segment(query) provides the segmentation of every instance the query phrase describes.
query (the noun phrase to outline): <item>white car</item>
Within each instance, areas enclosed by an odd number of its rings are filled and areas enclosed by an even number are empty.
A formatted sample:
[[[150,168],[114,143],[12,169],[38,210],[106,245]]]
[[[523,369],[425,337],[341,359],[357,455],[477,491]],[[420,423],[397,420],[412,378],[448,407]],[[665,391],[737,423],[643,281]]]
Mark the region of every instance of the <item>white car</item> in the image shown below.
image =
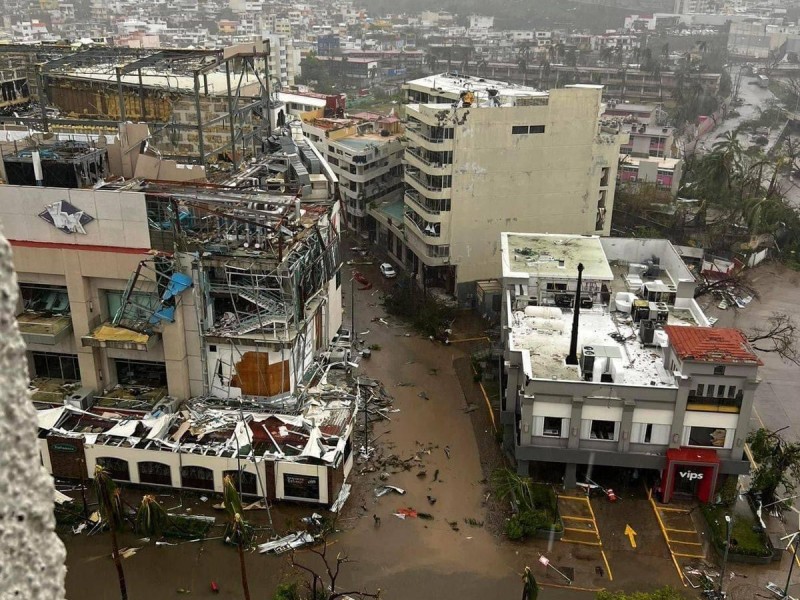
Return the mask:
[[[382,263],[380,266],[380,271],[382,275],[386,278],[395,278],[397,275],[397,273],[392,265],[388,263]]]

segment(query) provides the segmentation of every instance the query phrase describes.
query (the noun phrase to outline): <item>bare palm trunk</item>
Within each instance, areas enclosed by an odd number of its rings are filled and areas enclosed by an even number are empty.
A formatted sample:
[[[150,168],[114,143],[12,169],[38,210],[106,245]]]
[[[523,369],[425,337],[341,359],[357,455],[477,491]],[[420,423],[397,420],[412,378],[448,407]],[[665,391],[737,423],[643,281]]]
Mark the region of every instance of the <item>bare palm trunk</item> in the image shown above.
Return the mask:
[[[110,529],[111,534],[113,554],[112,556],[118,575],[121,598],[121,600],[128,600],[127,588],[119,550],[116,532],[112,526]]]
[[[245,600],[250,600],[250,596],[244,554],[241,542],[240,541],[237,545],[240,563],[240,567],[244,597]]]

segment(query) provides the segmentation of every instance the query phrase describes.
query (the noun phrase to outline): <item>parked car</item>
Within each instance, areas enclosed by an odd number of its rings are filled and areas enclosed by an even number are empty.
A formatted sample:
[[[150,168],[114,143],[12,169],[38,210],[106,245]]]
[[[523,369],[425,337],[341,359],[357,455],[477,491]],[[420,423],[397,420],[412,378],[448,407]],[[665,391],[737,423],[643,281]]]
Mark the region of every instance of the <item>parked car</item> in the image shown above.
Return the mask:
[[[380,266],[380,271],[382,275],[386,278],[394,278],[397,276],[397,272],[391,264],[387,263],[382,263]]]

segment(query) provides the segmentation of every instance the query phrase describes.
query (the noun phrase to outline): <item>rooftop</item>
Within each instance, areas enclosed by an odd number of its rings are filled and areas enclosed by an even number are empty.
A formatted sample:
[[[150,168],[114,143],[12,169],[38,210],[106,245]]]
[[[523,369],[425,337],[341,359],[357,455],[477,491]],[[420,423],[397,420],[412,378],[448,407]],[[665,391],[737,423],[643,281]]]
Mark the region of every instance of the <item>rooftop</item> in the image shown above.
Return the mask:
[[[503,232],[501,236],[503,271],[503,277],[528,277],[532,275],[539,277],[567,279],[577,279],[577,267],[580,262],[584,265],[583,279],[588,280],[613,280],[613,275],[599,237],[562,234],[532,234]]]
[[[630,316],[619,312],[610,312],[607,306],[581,310],[578,343],[579,355],[588,347],[592,347],[598,356],[607,357],[609,370],[613,377],[613,384],[672,386],[674,382],[672,375],[664,368],[663,351],[661,345],[643,346],[638,336],[639,325],[633,323]],[[525,311],[514,311],[511,331],[509,335],[509,347],[513,350],[526,350],[530,353],[531,377],[544,379],[584,381],[579,366],[566,365],[565,360],[569,352],[573,314],[573,310],[552,307],[547,310],[551,318],[545,318],[535,315],[527,315]],[[690,324],[678,313],[670,313],[670,322],[676,324]]]
[[[731,328],[717,328],[719,329],[693,327],[689,328],[666,326],[665,330],[678,357],[683,360],[717,363],[763,365],[762,361],[757,357],[741,331]]]
[[[494,98],[502,105],[514,105],[517,99],[536,97],[537,98],[549,98],[549,93],[531,87],[466,75],[457,75],[446,73],[442,73],[425,77],[407,82],[404,87],[415,87],[438,91],[439,93],[459,96],[462,92],[469,91],[474,94],[473,106],[482,107],[492,107],[498,105]]]

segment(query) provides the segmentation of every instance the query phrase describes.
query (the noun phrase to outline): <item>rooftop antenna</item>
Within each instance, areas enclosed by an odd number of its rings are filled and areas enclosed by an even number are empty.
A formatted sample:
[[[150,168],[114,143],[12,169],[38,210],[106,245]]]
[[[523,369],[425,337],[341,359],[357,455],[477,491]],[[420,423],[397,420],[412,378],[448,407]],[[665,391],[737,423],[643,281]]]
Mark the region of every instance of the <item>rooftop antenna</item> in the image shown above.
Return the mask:
[[[578,341],[579,321],[580,303],[581,295],[583,264],[579,263],[577,267],[578,275],[575,295],[572,328],[569,354],[566,359],[566,364],[571,365],[578,365],[577,348]]]

